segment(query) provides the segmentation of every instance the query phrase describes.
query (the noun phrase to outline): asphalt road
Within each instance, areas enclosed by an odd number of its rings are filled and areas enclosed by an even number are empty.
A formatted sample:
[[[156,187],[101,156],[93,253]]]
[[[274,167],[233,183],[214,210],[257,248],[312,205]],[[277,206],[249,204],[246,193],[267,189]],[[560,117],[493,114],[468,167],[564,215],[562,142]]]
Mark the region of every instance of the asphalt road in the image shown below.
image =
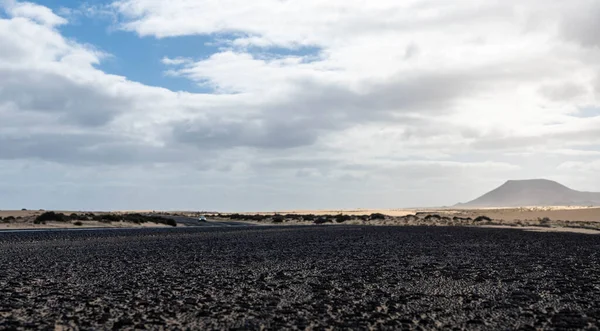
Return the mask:
[[[0,233],[0,329],[48,329],[75,327],[86,329],[136,328],[159,329],[284,329],[288,328],[343,329],[490,329],[598,329],[600,318],[600,236],[568,233],[537,233],[512,230],[474,228],[325,226],[279,227],[208,227],[101,231]]]
[[[178,223],[190,227],[239,227],[254,226],[254,224],[240,222],[226,221],[217,221],[208,219],[207,221],[201,221],[197,218],[193,218],[180,216],[161,216],[173,219]]]

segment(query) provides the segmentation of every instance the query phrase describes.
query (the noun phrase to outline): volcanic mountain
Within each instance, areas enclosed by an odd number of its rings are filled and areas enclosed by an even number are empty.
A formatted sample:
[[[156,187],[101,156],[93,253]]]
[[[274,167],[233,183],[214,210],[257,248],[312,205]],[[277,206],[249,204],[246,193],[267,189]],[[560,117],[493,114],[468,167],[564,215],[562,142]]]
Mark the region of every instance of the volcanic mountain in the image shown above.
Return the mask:
[[[532,206],[593,206],[600,205],[600,193],[576,191],[554,181],[543,179],[535,179],[531,180],[510,180],[497,188],[472,201],[455,205],[458,207],[509,207]]]

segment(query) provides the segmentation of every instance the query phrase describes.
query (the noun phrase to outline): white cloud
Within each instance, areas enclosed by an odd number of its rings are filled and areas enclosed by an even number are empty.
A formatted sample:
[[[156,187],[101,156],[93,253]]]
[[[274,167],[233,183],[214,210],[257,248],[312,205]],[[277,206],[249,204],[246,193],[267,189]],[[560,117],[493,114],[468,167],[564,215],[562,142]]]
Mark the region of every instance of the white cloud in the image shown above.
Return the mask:
[[[49,8],[29,2],[17,2],[13,0],[4,0],[4,3],[0,2],[0,3],[8,14],[13,17],[21,17],[33,20],[41,24],[51,27],[66,24],[67,20],[53,13]]]
[[[550,100],[555,101],[570,101],[588,93],[587,89],[583,86],[566,82],[561,84],[549,85],[542,86],[540,90],[541,93]]]
[[[160,61],[164,64],[167,65],[179,65],[188,64],[192,62],[192,60],[188,58],[179,57],[177,58],[171,58],[165,57]]]
[[[594,173],[594,174],[600,171],[600,160],[595,160],[590,162],[583,162],[571,161],[565,162],[559,165],[557,169],[563,170],[567,170],[577,172]]]

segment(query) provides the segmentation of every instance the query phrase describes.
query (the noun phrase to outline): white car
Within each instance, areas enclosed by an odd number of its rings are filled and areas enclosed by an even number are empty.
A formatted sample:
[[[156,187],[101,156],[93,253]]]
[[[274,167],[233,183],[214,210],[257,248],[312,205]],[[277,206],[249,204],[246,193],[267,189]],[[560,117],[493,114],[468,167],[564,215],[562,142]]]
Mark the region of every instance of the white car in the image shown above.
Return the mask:
[[[205,216],[200,216],[198,220],[204,222],[208,221],[207,220]]]

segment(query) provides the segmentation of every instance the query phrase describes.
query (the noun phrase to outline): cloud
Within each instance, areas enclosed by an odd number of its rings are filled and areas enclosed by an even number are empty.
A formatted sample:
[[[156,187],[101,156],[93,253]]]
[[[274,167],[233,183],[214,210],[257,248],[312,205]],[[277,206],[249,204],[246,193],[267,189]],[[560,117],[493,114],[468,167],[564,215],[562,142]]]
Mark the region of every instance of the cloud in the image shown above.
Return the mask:
[[[171,59],[172,58],[164,57],[161,61],[163,64],[168,65],[173,65],[175,66],[180,65],[187,64],[192,62],[191,59],[185,58],[180,57]]]
[[[600,171],[600,160],[595,160],[588,162],[568,161],[561,164],[558,167],[559,170],[566,170],[572,172],[591,174],[594,174]]]
[[[98,126],[105,125],[119,113],[131,106],[131,100],[124,96],[112,94],[94,82],[83,83],[75,81],[56,73],[46,73],[38,71],[0,69],[0,75],[4,78],[0,83],[0,100],[8,100],[10,105],[23,111],[56,113],[61,121],[65,123],[72,123],[87,126]]]
[[[579,1],[567,7],[567,10],[562,22],[562,31],[565,37],[586,47],[596,48],[600,47],[600,36],[595,32],[600,30],[600,5],[597,1],[591,0],[586,0],[582,1]]]
[[[88,44],[66,38],[57,27],[68,22],[45,7],[25,2],[4,2],[8,16],[0,19],[0,182],[10,182],[15,189],[36,171],[42,171],[45,185],[63,185],[65,198],[84,203],[77,189],[103,201],[103,207],[122,206],[127,199],[136,203],[129,208],[156,206],[198,207],[199,202],[228,209],[296,208],[299,200],[304,207],[391,207],[411,205],[449,204],[473,198],[509,178],[562,176],[566,184],[579,178],[566,176],[564,162],[585,162],[597,156],[599,116],[579,117],[584,109],[600,108],[600,69],[594,37],[590,32],[594,3],[587,0],[563,1],[553,0],[449,2],[445,1],[272,1],[180,1],[120,0],[107,7],[83,7],[62,11],[70,20],[82,15],[109,17],[109,23],[143,37],[170,38],[174,46],[181,36],[203,35],[219,46],[210,54],[177,54],[177,46],[154,59],[163,64],[166,73],[202,86],[203,93],[175,92],[163,87],[152,87],[98,69],[108,55]]]
[[[568,101],[574,99],[587,93],[588,92],[584,86],[579,85],[571,83],[562,83],[564,84],[550,85],[545,85],[540,89],[540,93],[546,97],[550,100],[555,101]]]
[[[46,26],[52,27],[67,24],[67,20],[53,13],[49,8],[29,2],[18,2],[11,0],[4,0],[4,3],[0,2],[0,6],[4,7],[5,12],[12,17],[20,17],[30,19]]]

